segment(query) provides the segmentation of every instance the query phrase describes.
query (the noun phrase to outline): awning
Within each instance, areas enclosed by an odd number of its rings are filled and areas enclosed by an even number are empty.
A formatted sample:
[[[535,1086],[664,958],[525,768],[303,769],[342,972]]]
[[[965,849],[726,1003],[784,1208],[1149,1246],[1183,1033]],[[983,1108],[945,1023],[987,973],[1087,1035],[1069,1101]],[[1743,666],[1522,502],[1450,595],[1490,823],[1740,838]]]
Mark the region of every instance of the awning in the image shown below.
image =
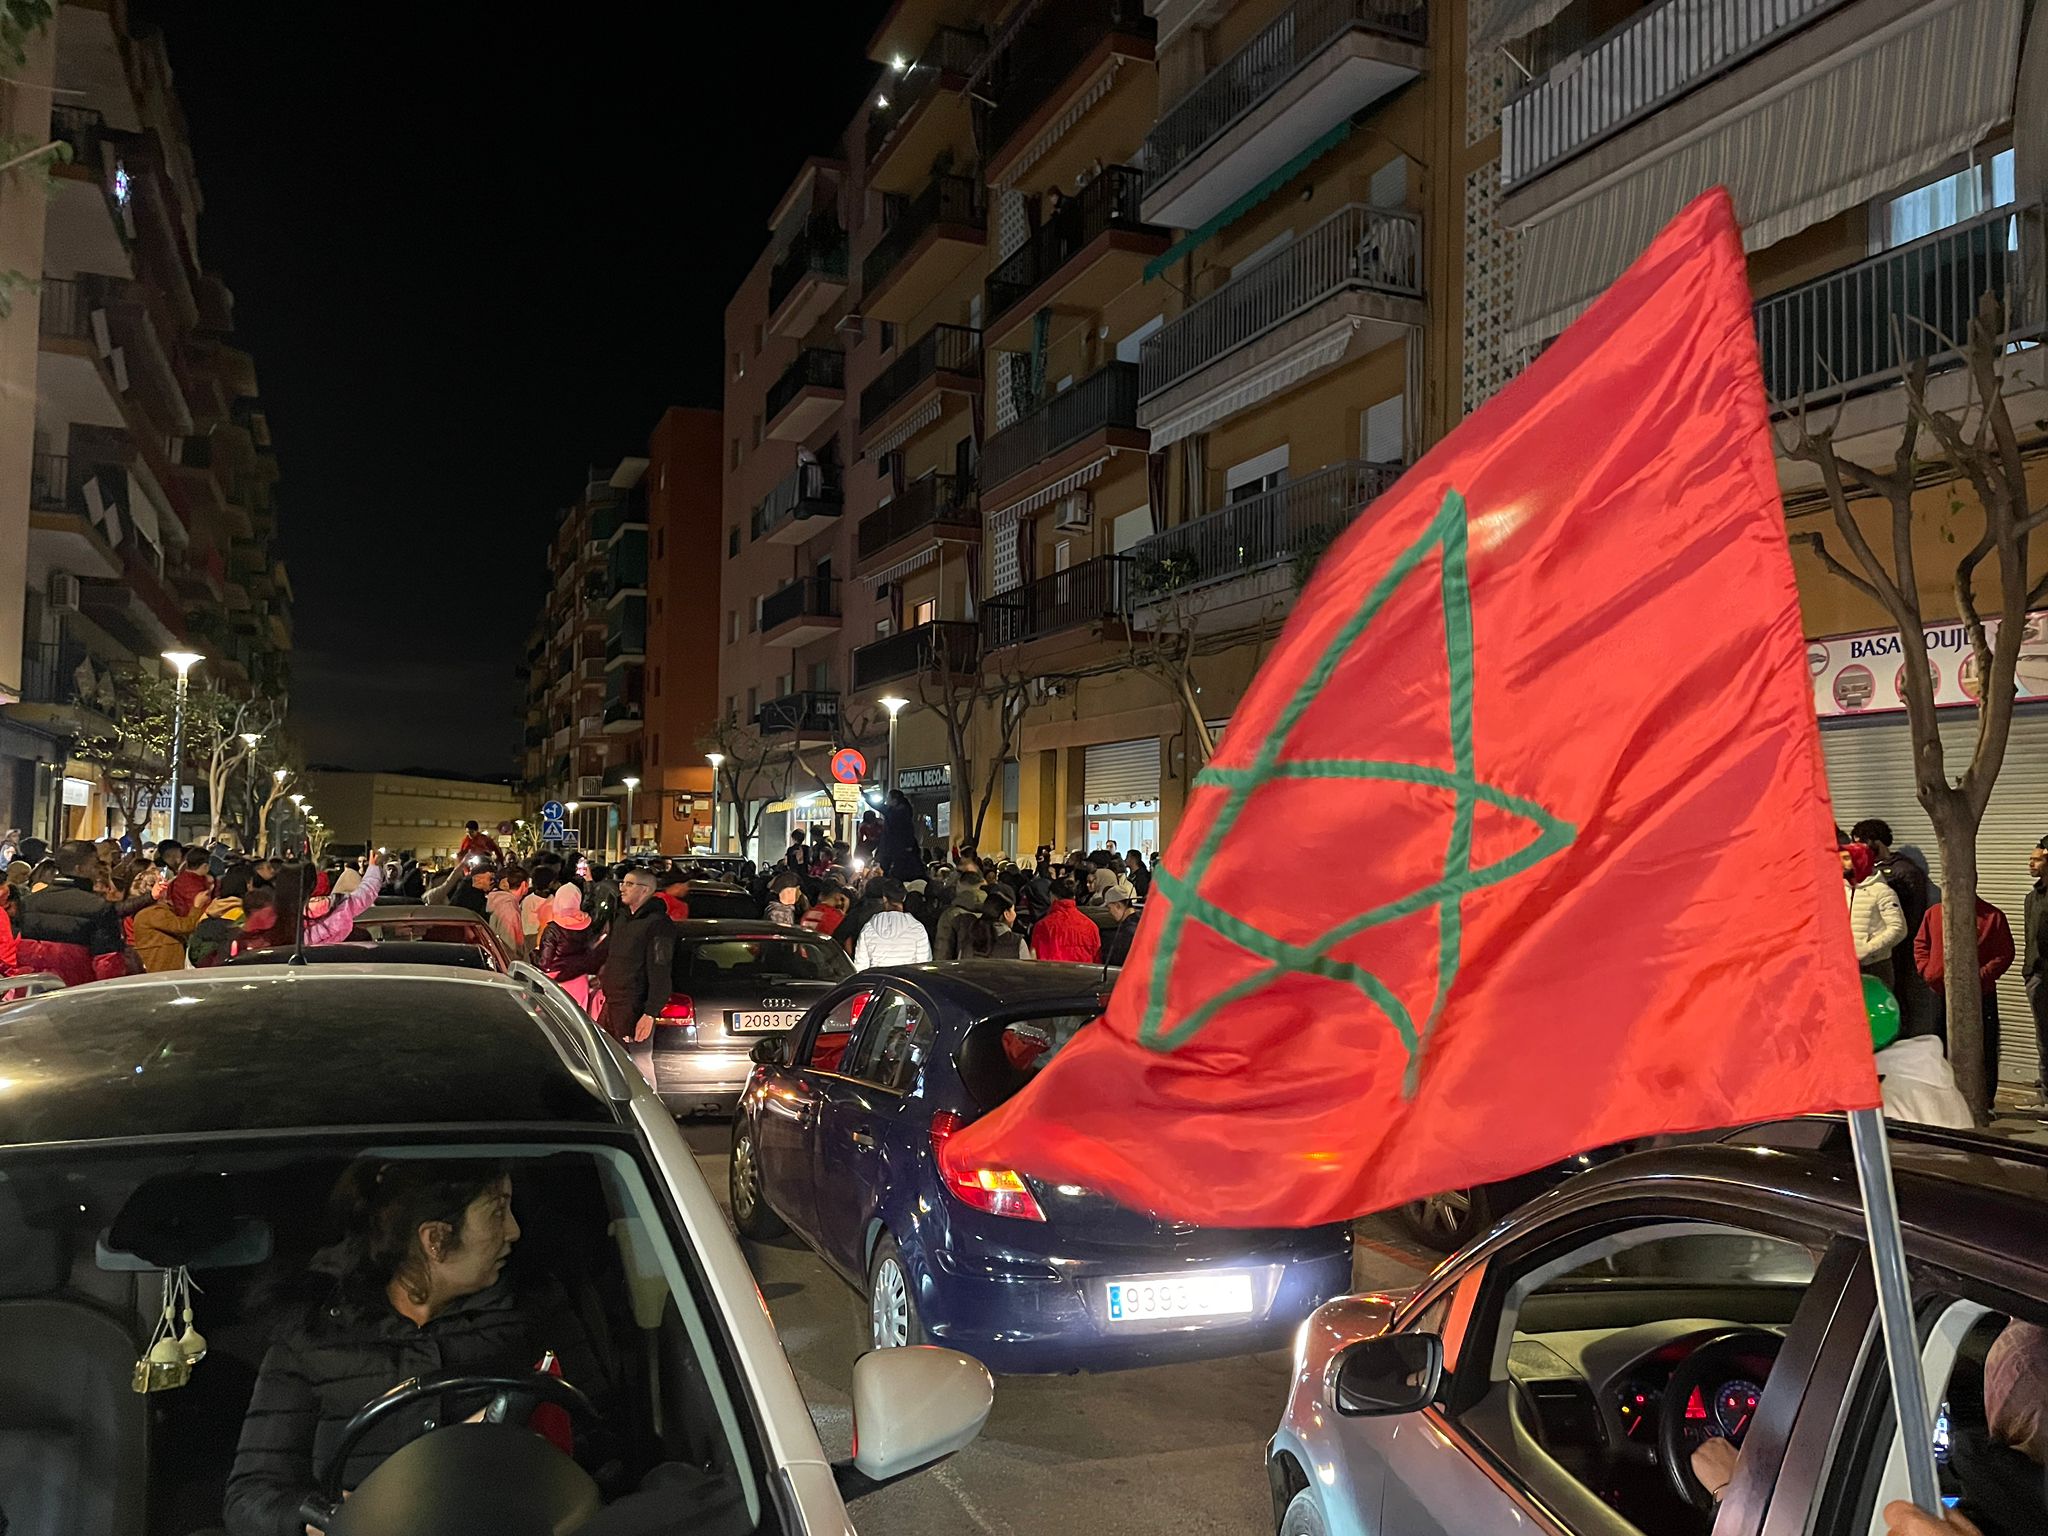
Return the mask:
[[[1109,462],[1111,454],[1105,453],[1086,464],[1026,497],[990,510],[992,515],[1004,515],[1013,519],[1027,515],[1097,478]]]
[[[1143,271],[1144,281],[1156,280],[1176,262],[1271,196],[1314,162],[1349,137],[1353,127],[1351,119],[1346,118],[1302,152],[1202,225],[1186,233],[1165,251],[1147,263]]]
[[[1170,413],[1163,414],[1148,422],[1150,451],[1156,452],[1293,385],[1302,379],[1341,360],[1362,320],[1346,315],[1297,346],[1262,365],[1240,371],[1225,385]]]
[[[1691,134],[1651,149],[1630,170],[1546,214],[1523,230],[1512,348],[1535,348],[1562,330],[1643,251],[1659,230],[1698,194],[1718,184],[1730,189],[1747,249],[1755,251],[1934,171],[1968,150],[2011,116],[2024,0],[1940,0],[1853,41],[1818,66]]]
[[[1569,4],[1571,0],[1467,0],[1468,23],[1467,56],[1476,56],[1501,44],[1527,35],[1549,22]]]
[[[944,408],[944,397],[935,395],[895,427],[863,442],[862,456],[869,460],[877,460],[896,449],[939,418]]]

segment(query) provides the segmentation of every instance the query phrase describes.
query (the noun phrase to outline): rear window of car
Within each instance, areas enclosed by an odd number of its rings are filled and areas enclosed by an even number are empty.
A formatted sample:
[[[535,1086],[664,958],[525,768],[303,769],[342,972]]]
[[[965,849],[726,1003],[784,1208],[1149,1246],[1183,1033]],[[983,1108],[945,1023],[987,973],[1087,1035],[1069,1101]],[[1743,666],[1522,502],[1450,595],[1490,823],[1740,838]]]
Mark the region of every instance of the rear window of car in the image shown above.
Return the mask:
[[[704,986],[751,981],[836,981],[852,974],[852,964],[838,946],[828,942],[778,936],[755,938],[719,938],[682,942],[677,949],[677,975],[684,985]]]
[[[358,934],[369,940],[412,941],[477,945],[485,942],[479,936],[487,925],[447,921],[383,921],[367,920],[358,922],[350,936],[353,940]]]
[[[698,890],[686,891],[685,900],[691,919],[757,918],[761,916],[761,908],[751,897],[737,892]]]
[[[1084,1013],[1063,1013],[981,1021],[969,1029],[955,1058],[963,1086],[983,1111],[992,1110],[1019,1092],[1097,1013],[1092,1011]]]

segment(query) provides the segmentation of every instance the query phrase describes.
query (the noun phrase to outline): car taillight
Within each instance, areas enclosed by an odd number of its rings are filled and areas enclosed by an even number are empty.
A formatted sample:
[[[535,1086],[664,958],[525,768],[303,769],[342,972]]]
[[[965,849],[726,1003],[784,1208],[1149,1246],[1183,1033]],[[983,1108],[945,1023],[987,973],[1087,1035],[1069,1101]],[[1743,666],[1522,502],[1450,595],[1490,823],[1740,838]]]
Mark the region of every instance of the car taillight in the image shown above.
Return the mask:
[[[694,1003],[692,998],[685,996],[672,996],[670,1000],[661,1010],[658,1017],[662,1025],[682,1025],[695,1023]]]
[[[1003,1217],[1043,1222],[1047,1219],[1036,1198],[1018,1173],[1008,1169],[954,1166],[946,1152],[947,1141],[969,1122],[953,1111],[942,1110],[933,1114],[930,1133],[935,1157],[944,1184],[949,1193],[972,1209]]]

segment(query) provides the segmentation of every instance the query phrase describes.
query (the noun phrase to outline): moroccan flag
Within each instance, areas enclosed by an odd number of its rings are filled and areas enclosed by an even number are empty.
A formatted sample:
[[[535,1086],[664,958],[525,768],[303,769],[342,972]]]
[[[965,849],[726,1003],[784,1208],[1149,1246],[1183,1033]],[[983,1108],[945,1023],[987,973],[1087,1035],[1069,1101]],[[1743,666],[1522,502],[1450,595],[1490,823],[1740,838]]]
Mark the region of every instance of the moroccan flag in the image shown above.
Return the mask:
[[[1191,793],[1110,1004],[1014,1100],[948,1142],[952,1168],[1004,1167],[1104,1191],[1137,1208],[1215,1225],[1309,1225],[1511,1175],[1620,1139],[1880,1103],[1827,797],[1738,234],[1725,192],[1703,196],[1530,368],[1369,506],[1327,553]]]

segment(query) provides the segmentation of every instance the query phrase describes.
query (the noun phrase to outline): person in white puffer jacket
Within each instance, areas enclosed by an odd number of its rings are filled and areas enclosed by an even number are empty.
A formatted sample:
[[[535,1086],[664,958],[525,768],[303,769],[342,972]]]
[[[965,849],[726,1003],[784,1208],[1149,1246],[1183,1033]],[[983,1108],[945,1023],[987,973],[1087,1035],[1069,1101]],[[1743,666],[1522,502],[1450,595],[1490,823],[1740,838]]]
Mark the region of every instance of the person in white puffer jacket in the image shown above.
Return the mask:
[[[1847,903],[1858,963],[1864,972],[1877,975],[1890,986],[1896,982],[1891,954],[1908,937],[1904,914],[1899,899],[1887,881],[1874,873],[1874,859],[1867,845],[1849,842],[1841,848]]]

